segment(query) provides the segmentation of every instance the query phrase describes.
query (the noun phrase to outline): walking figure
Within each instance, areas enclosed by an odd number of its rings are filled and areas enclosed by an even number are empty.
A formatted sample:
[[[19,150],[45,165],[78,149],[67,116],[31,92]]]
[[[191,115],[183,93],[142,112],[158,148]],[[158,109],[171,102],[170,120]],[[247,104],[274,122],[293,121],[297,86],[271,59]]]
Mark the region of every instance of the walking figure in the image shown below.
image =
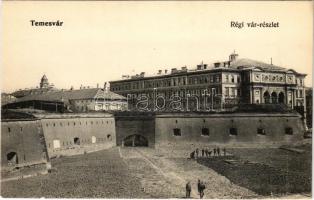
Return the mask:
[[[200,187],[200,198],[202,199],[204,195],[204,191],[206,187],[205,186],[204,182],[201,182]]]
[[[204,153],[205,153],[203,148],[202,151],[202,157],[204,157]]]
[[[186,185],[186,198],[190,198],[191,190],[191,185],[189,180]]]
[[[220,148],[218,146],[217,151],[218,156],[220,156]]]
[[[209,151],[209,158],[211,155],[212,151]]]
[[[223,150],[224,156],[226,156],[226,150],[225,146]]]
[[[216,148],[214,148],[213,152],[214,150],[214,156],[216,156]]]
[[[195,151],[194,151],[190,153],[190,158],[193,159],[195,158]]]
[[[197,147],[196,152],[196,158],[197,158],[199,153],[199,149]]]
[[[205,152],[205,156],[208,157],[208,151],[206,147]]]
[[[201,194],[201,182],[198,178],[197,189],[198,187],[198,193]]]

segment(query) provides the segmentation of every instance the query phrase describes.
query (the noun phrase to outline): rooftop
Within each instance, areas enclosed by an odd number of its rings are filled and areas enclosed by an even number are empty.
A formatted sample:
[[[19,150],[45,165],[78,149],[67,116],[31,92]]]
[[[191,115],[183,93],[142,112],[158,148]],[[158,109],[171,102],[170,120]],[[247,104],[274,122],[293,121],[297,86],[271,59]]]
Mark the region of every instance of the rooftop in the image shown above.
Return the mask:
[[[89,89],[69,90],[65,90],[49,92],[41,94],[25,96],[16,100],[16,102],[29,101],[35,100],[46,101],[55,101],[62,102],[71,100],[86,99],[94,99],[96,98],[110,100],[123,100],[126,98],[122,96],[117,94],[110,91],[105,91],[104,89],[98,88],[87,88]]]
[[[302,75],[307,75],[305,74],[297,73],[295,70],[286,68],[271,64],[246,58],[242,58],[238,59],[237,56],[239,55],[234,53],[230,55],[229,60],[227,61],[216,62],[211,64],[206,64],[202,63],[196,66],[196,68],[192,69],[188,69],[187,66],[181,67],[181,69],[173,68],[170,70],[160,70],[155,74],[147,74],[144,72],[139,73],[141,74],[131,75],[133,76],[127,75],[122,75],[122,80],[128,80],[137,79],[150,78],[164,76],[171,76],[175,74],[182,74],[198,72],[203,71],[209,71],[222,69],[227,70],[239,71],[240,70],[255,69],[263,71],[280,72],[288,72],[290,71],[297,74]]]

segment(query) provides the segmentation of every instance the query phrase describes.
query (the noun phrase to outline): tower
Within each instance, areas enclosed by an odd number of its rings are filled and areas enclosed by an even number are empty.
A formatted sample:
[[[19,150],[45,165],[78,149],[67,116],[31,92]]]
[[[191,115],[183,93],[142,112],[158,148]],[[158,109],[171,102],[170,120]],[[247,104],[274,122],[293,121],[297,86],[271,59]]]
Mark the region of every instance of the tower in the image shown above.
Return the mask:
[[[238,56],[239,55],[235,53],[235,49],[234,51],[229,57],[229,61],[232,62],[236,60]]]
[[[43,75],[42,79],[41,77],[40,88],[45,88],[49,87],[49,83],[47,78],[46,75]]]

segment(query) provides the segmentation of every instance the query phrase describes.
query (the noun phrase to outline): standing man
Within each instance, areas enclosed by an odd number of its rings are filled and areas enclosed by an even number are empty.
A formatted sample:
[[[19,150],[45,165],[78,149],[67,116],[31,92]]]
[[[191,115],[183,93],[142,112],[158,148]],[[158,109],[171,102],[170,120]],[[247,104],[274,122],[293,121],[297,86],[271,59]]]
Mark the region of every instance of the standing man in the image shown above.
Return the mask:
[[[196,152],[196,159],[198,157],[199,153],[199,149],[197,147]]]
[[[191,185],[189,180],[186,185],[186,198],[190,198],[191,192]]]
[[[204,191],[206,187],[205,188],[205,183],[202,181],[200,184],[200,198],[202,199],[204,195]]]
[[[215,157],[216,155],[216,149],[215,147],[213,151],[214,155]]]
[[[226,155],[226,148],[224,146],[223,151],[225,157]]]

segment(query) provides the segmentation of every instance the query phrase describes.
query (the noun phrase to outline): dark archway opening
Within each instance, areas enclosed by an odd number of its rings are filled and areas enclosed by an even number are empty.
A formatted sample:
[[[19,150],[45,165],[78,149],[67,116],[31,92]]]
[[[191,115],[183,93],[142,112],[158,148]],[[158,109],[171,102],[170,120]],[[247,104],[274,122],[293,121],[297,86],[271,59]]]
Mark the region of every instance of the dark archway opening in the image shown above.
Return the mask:
[[[283,92],[280,92],[279,95],[279,99],[278,97],[279,103],[284,103],[284,96]]]
[[[277,94],[276,92],[272,92],[271,96],[272,102],[273,104],[277,104],[278,103]]]
[[[74,139],[74,144],[76,145],[80,145],[80,138],[76,137]]]
[[[8,165],[14,165],[18,164],[18,157],[16,152],[11,152],[7,154],[7,157]]]
[[[134,134],[136,135],[131,135],[126,137],[123,141],[124,146],[133,146],[131,147],[140,146],[146,146],[147,148],[148,144],[148,140],[145,137],[141,135],[138,135]]]
[[[264,96],[264,102],[265,104],[269,104],[270,102],[270,95],[268,91],[266,91],[263,96]]]

